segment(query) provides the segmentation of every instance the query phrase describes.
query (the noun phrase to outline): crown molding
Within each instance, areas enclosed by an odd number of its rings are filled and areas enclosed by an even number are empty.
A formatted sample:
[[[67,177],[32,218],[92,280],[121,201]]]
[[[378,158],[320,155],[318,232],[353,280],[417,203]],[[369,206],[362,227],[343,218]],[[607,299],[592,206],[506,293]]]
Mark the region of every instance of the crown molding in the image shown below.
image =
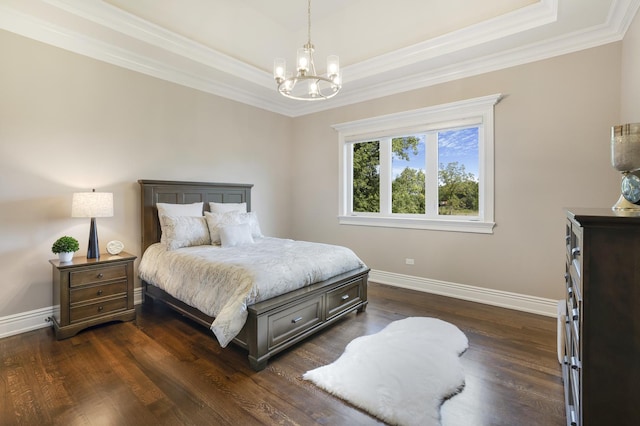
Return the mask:
[[[344,80],[342,94],[326,102],[297,102],[278,96],[271,74],[136,17],[99,0],[23,0],[19,2],[4,0],[5,4],[0,4],[0,28],[67,50],[131,70],[290,117],[300,116],[408,91],[574,52],[621,40],[640,7],[640,0],[613,0],[606,22],[588,28],[476,57],[477,46],[486,47],[532,29],[554,24],[558,18],[558,0],[544,0],[522,9],[471,27],[343,68]]]

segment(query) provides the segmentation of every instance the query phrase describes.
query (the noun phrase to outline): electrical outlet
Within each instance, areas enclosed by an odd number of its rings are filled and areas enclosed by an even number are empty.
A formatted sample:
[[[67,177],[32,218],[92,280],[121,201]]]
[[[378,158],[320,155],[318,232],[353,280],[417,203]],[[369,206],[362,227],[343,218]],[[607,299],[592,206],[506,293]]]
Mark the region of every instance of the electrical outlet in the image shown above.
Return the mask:
[[[406,265],[414,265],[414,259],[408,258],[406,258],[405,261]]]

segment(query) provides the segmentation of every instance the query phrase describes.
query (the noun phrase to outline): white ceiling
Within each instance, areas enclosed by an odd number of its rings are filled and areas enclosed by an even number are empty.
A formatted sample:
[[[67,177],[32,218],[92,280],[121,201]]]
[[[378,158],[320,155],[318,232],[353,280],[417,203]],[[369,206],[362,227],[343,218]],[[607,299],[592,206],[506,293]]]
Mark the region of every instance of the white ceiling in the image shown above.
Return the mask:
[[[640,6],[639,0],[314,0],[311,6],[311,39],[316,48],[316,66],[323,71],[326,55],[339,54],[343,75],[343,90],[332,100],[309,102],[293,101],[277,94],[271,71],[274,57],[285,57],[290,65],[295,59],[295,50],[307,42],[307,0],[0,0],[0,28],[84,55],[173,82],[290,116],[297,116],[402,92],[621,40]]]

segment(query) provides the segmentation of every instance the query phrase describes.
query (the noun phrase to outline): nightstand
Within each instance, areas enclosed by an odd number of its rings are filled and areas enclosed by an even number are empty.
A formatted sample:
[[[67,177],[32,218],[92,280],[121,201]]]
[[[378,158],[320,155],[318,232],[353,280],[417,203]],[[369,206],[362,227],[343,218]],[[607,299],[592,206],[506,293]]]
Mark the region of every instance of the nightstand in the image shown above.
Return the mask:
[[[53,267],[53,296],[54,314],[52,320],[57,339],[64,339],[73,336],[85,328],[111,321],[129,321],[135,319],[136,314],[134,309],[133,290],[134,277],[133,272],[133,262],[137,257],[125,252],[116,255],[104,254],[98,259],[88,259],[84,257],[74,257],[71,262],[61,263],[57,258],[49,261]]]

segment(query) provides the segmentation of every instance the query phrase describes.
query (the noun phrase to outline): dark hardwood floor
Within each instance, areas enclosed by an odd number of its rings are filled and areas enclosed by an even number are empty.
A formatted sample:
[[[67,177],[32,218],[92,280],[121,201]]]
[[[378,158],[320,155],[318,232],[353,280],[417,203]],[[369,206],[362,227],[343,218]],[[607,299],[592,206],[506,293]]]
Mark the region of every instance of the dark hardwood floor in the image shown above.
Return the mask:
[[[390,322],[410,316],[436,317],[457,325],[469,338],[469,348],[462,357],[466,381],[465,388],[442,405],[443,426],[466,425],[565,425],[561,373],[556,354],[556,319],[377,284],[369,284],[369,305],[365,313],[349,315],[333,326],[272,359],[264,372],[250,370],[245,351],[233,346],[221,350],[210,331],[187,320],[160,304],[139,306],[137,320],[129,323],[113,323],[88,329],[69,339],[56,342],[51,328],[0,339],[0,425],[241,425],[258,424],[309,425],[357,425],[380,424],[376,419],[302,380],[301,375],[308,370],[334,361],[353,338],[379,331]]]

